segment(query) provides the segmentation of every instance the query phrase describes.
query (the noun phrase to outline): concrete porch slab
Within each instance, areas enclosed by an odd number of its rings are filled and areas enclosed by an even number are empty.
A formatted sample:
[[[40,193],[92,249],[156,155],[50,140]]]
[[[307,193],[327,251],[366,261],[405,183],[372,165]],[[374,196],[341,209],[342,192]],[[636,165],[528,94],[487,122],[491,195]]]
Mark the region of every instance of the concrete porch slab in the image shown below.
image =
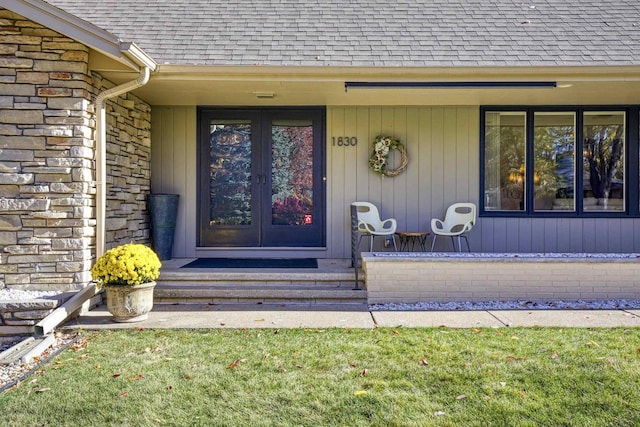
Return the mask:
[[[457,328],[490,327],[493,328],[506,326],[486,311],[457,311],[453,312],[447,311],[372,311],[371,313],[377,326],[382,327],[396,327],[400,326],[409,327],[438,327],[443,326]]]
[[[539,310],[535,311],[519,310],[513,310],[511,311],[491,311],[490,313],[506,325],[512,327],[530,327],[535,326],[558,327],[640,327],[640,310],[635,314],[627,311],[619,310]]]
[[[234,305],[213,306],[193,304],[185,304],[173,309],[154,309],[149,314],[149,319],[134,323],[117,323],[112,321],[112,316],[103,308],[97,308],[78,318],[70,321],[63,328],[68,329],[80,328],[86,330],[142,328],[149,329],[189,329],[212,328],[338,328],[371,329],[375,327],[372,317],[364,305],[346,309],[342,307],[330,306],[276,306],[262,305],[256,306],[246,305]]]

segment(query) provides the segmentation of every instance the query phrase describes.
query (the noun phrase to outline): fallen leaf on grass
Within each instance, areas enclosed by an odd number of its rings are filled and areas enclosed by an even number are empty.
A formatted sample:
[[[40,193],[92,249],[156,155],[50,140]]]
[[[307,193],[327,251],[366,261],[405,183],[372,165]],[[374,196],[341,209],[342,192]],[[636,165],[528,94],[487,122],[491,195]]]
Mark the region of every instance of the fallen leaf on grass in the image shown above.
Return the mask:
[[[392,333],[396,335],[400,335],[400,332],[399,331],[394,329],[393,331],[392,329]]]
[[[426,366],[428,365],[428,361],[424,359],[423,358],[420,362],[421,365]]]
[[[52,388],[41,388],[34,391],[37,393],[42,393],[48,391],[52,390],[50,389]]]
[[[559,357],[557,353],[555,353],[551,355],[551,359],[558,359],[558,357]]]
[[[101,365],[96,365],[95,364],[94,369],[99,370],[103,369],[102,368]]]
[[[227,369],[233,369],[238,367],[240,363],[244,362],[247,360],[245,359],[235,359],[231,364],[227,366]]]
[[[75,352],[79,351],[87,347],[87,340],[83,338],[79,338],[81,339],[77,339],[71,346],[71,349]]]
[[[458,400],[462,400],[467,399],[467,396],[462,394],[463,395],[459,395],[455,398]]]
[[[482,333],[482,330],[476,328],[472,328],[471,331],[474,333],[478,334]]]
[[[303,365],[297,364],[294,366],[299,369],[303,369],[304,367]]]
[[[526,392],[519,390],[517,391],[518,395],[519,395],[524,398],[525,396],[526,398]]]
[[[354,394],[355,396],[366,395],[368,392],[365,390],[357,390],[359,391],[355,391]]]
[[[367,374],[368,370],[366,368],[362,370],[360,374],[361,377],[363,377]]]
[[[118,378],[122,375],[119,373],[115,373],[117,374],[113,374],[113,378]]]
[[[521,361],[526,359],[522,357],[508,356],[507,355],[507,360],[512,361]]]
[[[170,384],[167,388],[168,391],[172,391],[173,390],[173,386],[171,385]]]
[[[141,374],[139,374],[135,375],[135,376],[131,378],[131,381],[137,381],[142,379],[145,377]]]
[[[122,393],[117,397],[123,398],[126,397],[128,397],[129,393],[126,391]]]
[[[591,341],[586,344],[586,345],[590,347],[600,347],[600,345],[598,343],[594,341]]]

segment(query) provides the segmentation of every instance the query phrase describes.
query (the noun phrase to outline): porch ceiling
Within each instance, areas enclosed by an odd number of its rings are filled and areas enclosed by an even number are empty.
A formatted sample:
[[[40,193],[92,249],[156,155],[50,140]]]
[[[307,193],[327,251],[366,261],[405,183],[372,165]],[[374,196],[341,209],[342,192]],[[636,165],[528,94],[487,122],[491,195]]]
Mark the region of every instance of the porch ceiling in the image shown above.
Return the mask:
[[[260,106],[297,105],[509,105],[636,104],[640,98],[640,67],[611,67],[572,69],[482,69],[373,69],[336,68],[328,69],[285,67],[256,67],[251,69],[231,67],[196,67],[160,66],[147,85],[137,90],[136,94],[153,105],[256,105]],[[345,90],[345,81],[393,82],[557,82],[557,88],[450,88],[444,89],[422,88],[352,88]],[[132,77],[118,73],[111,76],[115,80]],[[273,94],[273,98],[264,98],[264,94]],[[110,73],[106,70],[105,77],[110,78]]]

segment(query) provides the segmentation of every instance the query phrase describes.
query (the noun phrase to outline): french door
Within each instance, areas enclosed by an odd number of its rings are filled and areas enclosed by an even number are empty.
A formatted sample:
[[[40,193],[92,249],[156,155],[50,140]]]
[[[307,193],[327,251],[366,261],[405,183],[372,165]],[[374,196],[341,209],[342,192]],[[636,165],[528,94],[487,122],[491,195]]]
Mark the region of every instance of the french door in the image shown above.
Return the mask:
[[[320,247],[325,245],[324,132],[324,109],[317,108],[279,109],[199,109],[200,136],[199,149],[199,247],[229,246],[242,247]]]

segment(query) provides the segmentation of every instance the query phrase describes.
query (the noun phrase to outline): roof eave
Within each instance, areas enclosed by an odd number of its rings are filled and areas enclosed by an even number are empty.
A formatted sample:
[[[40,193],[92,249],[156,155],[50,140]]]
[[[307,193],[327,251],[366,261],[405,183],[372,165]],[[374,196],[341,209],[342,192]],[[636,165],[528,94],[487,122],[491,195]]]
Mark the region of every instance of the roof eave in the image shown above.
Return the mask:
[[[543,79],[550,77],[568,77],[592,80],[615,80],[626,79],[637,80],[640,76],[640,65],[557,66],[461,66],[457,67],[447,66],[384,67],[376,66],[367,67],[361,66],[279,66],[223,65],[217,66],[203,65],[158,64],[156,78],[182,78],[196,80],[210,78],[227,78],[234,79],[257,78],[277,78],[281,80],[294,79],[314,79],[321,76],[323,80],[332,79],[340,80],[346,77],[371,78],[392,78],[400,80],[406,80],[430,78],[438,79],[445,78],[449,80],[472,77],[479,80],[491,80],[497,76],[519,78],[525,76]]]

